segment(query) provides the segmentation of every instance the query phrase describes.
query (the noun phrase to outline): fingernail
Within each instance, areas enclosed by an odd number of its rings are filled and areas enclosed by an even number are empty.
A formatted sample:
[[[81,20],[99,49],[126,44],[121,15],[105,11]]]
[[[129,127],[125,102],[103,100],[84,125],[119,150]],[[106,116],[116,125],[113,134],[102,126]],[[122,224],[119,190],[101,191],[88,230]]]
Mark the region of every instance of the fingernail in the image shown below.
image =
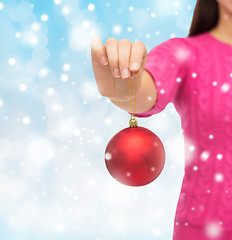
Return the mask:
[[[120,76],[120,72],[119,68],[115,68],[114,71],[114,76],[119,78]]]
[[[108,63],[108,62],[105,56],[103,56],[102,55],[101,60],[103,64],[103,65],[107,65]]]
[[[133,70],[137,70],[139,67],[139,66],[138,62],[133,62],[131,66],[132,71]]]
[[[122,72],[122,78],[126,78],[129,77],[130,74],[128,69],[124,69]]]

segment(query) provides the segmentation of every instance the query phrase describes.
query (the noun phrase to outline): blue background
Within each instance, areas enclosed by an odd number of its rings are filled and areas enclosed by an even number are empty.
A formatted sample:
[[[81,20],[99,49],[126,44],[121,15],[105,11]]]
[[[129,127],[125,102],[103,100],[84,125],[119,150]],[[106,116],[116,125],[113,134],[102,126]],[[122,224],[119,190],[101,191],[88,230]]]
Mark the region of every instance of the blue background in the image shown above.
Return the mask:
[[[107,38],[114,37],[118,40],[126,38],[133,42],[138,39],[143,42],[149,51],[155,46],[171,37],[184,37],[188,34],[196,1],[168,0],[127,1],[123,0],[97,1],[72,0],[38,1],[15,1],[0,1],[0,152],[0,239],[9,240],[46,239],[115,240],[128,239],[148,240],[152,239],[167,240],[172,239],[175,212],[184,173],[184,149],[180,118],[171,102],[162,113],[146,118],[138,118],[139,125],[149,129],[158,135],[164,144],[167,156],[165,166],[160,176],[153,182],[145,186],[136,188],[122,185],[112,178],[105,167],[104,156],[105,147],[113,135],[128,126],[129,114],[113,105],[108,99],[99,94],[92,69],[90,41],[93,35],[100,36],[104,45]]]

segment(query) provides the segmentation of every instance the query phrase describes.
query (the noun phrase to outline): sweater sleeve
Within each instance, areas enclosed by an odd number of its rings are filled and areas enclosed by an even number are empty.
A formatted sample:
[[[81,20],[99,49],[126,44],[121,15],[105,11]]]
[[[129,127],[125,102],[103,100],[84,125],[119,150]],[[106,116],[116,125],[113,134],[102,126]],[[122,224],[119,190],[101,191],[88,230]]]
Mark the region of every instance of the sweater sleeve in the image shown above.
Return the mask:
[[[176,98],[182,92],[179,92],[180,87],[184,79],[186,70],[186,60],[189,55],[189,52],[184,43],[183,38],[171,38],[154,47],[148,54],[147,61],[145,66],[145,70],[149,72],[153,78],[156,87],[157,93],[157,100],[151,109],[145,112],[135,114],[136,117],[147,117],[160,112],[165,109],[165,108],[170,101],[174,103]],[[132,115],[129,111],[128,113]]]

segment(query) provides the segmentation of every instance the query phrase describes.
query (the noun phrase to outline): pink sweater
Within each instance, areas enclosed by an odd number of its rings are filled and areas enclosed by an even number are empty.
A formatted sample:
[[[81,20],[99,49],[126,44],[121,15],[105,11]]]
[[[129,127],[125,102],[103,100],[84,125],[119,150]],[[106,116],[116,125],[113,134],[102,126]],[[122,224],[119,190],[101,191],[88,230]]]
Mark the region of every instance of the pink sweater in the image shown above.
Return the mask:
[[[182,38],[173,38],[163,42],[155,47],[149,52],[147,62],[145,68],[153,77],[157,89],[158,99],[156,103],[151,110],[135,115],[138,117],[148,117],[163,111],[168,103],[172,102],[180,116],[184,139],[185,153],[185,173],[177,206],[174,225],[173,240],[232,240],[232,45],[227,44],[220,41],[207,32],[195,36]]]

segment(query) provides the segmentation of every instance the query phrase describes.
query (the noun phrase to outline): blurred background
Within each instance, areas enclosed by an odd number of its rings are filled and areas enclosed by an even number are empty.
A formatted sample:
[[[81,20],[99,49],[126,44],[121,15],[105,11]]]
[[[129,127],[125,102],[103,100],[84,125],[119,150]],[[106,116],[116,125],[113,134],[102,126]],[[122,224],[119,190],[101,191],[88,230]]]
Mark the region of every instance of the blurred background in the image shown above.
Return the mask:
[[[157,134],[163,143],[166,151],[166,162],[162,173],[154,182],[142,187],[131,187],[121,184],[111,177],[105,166],[104,154],[107,143],[116,133],[129,126],[130,114],[118,108],[98,92],[92,68],[90,41],[93,35],[100,36],[104,45],[107,38],[114,37],[118,40],[126,38],[133,42],[138,39],[146,45],[148,52],[158,44],[170,38],[187,36],[190,26],[195,4],[195,0],[161,0],[134,1],[124,0],[39,0],[18,1],[14,0],[0,0],[0,206],[0,239],[7,240],[67,240],[153,240],[172,240],[175,212],[184,173],[184,145],[180,118],[172,103],[168,104],[165,110],[148,118],[137,118],[139,125],[147,128]]]

